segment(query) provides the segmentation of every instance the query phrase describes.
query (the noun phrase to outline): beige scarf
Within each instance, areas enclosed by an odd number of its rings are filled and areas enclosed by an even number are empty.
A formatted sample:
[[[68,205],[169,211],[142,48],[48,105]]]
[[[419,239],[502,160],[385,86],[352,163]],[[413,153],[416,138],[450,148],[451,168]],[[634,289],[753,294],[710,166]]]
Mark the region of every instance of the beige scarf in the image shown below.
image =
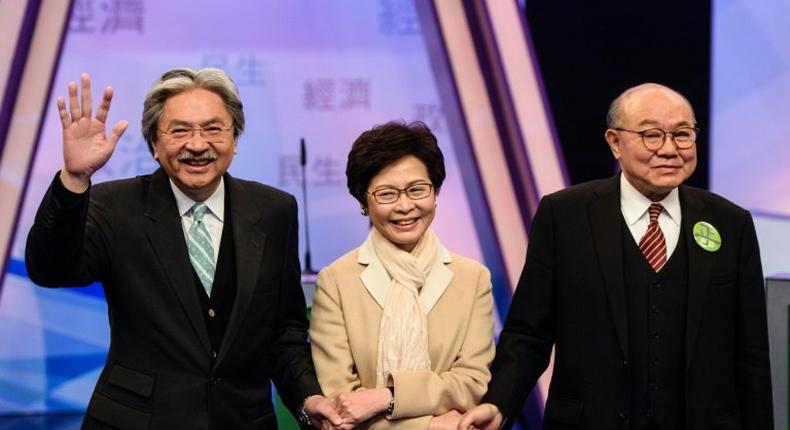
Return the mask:
[[[380,325],[376,369],[376,388],[387,386],[391,371],[402,370],[431,369],[431,362],[429,352],[427,319],[419,304],[419,292],[433,266],[438,255],[439,241],[431,229],[427,229],[411,253],[401,250],[373,228],[367,239],[390,277],[390,284],[383,308]]]

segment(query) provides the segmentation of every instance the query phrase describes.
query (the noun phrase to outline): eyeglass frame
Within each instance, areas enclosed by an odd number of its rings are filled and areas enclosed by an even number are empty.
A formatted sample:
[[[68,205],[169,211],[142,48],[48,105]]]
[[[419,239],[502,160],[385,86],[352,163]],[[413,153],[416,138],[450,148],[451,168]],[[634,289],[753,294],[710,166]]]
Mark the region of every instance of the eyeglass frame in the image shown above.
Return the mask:
[[[198,131],[201,137],[205,140],[213,142],[219,141],[212,139],[226,138],[228,132],[234,129],[234,126],[222,127],[214,124],[204,127],[189,127],[180,125],[174,126],[168,130],[156,129],[164,135],[170,136],[168,137],[175,142],[184,142],[194,137],[196,131]],[[174,130],[178,128],[183,128],[189,131],[189,135],[182,138],[173,137]],[[209,128],[213,128],[214,126],[220,130],[219,135],[215,136],[207,136],[203,134]]]
[[[373,198],[376,203],[382,205],[387,205],[396,203],[400,198],[401,194],[405,194],[408,199],[413,201],[417,201],[425,199],[429,197],[433,194],[434,190],[434,185],[430,183],[416,183],[402,189],[391,187],[384,187],[374,191],[366,191],[366,194],[370,194]],[[397,191],[398,193],[396,198],[390,202],[380,202],[376,193],[384,190],[391,191]],[[428,192],[424,197],[414,198],[408,195],[408,190],[411,188],[417,186],[428,186]]]
[[[640,136],[643,146],[648,150],[652,152],[657,152],[664,144],[668,135],[671,135],[671,140],[677,149],[690,149],[695,145],[697,136],[701,130],[698,126],[681,126],[672,131],[666,131],[661,128],[657,127],[641,130],[642,131],[633,130],[617,127],[612,128],[613,130],[622,131],[638,134]],[[675,133],[682,129],[691,129],[694,133],[694,139],[692,139],[691,144],[685,147],[678,144],[675,138]],[[650,148],[645,141],[645,133],[656,130],[660,131],[663,135],[661,139],[661,143],[654,149]]]

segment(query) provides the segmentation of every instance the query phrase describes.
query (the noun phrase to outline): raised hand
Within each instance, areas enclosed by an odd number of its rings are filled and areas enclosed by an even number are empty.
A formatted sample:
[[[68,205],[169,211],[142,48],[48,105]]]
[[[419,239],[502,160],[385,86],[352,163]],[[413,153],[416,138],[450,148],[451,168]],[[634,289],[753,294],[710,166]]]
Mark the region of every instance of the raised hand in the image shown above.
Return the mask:
[[[462,417],[458,426],[458,430],[478,429],[483,430],[496,430],[502,425],[503,417],[497,406],[489,403],[483,403],[466,412]]]
[[[107,162],[112,154],[118,141],[128,126],[128,122],[124,120],[118,121],[113,127],[109,136],[106,135],[106,127],[105,123],[112,99],[113,91],[110,86],[105,89],[95,117],[92,117],[92,106],[90,76],[84,72],[81,76],[81,96],[78,100],[78,92],[76,83],[70,82],[68,86],[69,104],[68,112],[63,97],[58,97],[56,102],[63,129],[63,146],[64,166],[60,174],[61,180],[66,188],[74,192],[81,193],[87,189],[91,176]]]

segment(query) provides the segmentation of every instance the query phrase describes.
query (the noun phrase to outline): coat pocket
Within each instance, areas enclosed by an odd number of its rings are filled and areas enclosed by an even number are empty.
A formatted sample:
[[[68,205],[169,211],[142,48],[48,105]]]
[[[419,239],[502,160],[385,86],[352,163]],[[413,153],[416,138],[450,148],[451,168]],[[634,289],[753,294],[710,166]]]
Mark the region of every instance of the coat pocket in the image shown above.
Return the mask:
[[[145,398],[150,398],[153,393],[155,383],[155,379],[153,376],[116,364],[112,368],[106,381],[112,385],[126,390],[139,395]]]
[[[94,392],[87,411],[87,415],[98,421],[122,430],[148,430],[150,423],[150,414],[125,405],[114,400],[98,392]]]

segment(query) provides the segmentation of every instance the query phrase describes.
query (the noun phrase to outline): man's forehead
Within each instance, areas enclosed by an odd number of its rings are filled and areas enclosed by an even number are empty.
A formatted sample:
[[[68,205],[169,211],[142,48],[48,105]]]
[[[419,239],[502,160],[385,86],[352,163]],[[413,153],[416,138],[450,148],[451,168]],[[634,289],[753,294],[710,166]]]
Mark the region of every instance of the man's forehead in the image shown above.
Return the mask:
[[[656,84],[644,84],[632,88],[626,91],[623,95],[623,106],[638,104],[647,101],[653,102],[661,100],[666,102],[687,104],[686,99],[676,91],[662,85]]]
[[[633,88],[624,95],[621,106],[621,112],[623,119],[638,120],[640,124],[657,123],[664,119],[667,112],[671,113],[678,123],[686,122],[693,123],[694,119],[693,109],[684,97],[670,88],[655,84],[649,84]],[[661,118],[652,116],[652,114],[661,114]]]
[[[170,117],[164,119],[168,124],[175,125],[193,125],[193,121],[188,120],[177,117]],[[223,124],[223,118],[216,116],[205,119],[201,119],[197,125],[203,126],[207,125],[216,124]]]
[[[231,114],[219,95],[211,91],[200,89],[192,89],[169,96],[163,104],[163,111],[159,121],[166,120],[169,122],[191,122],[198,119],[201,123],[231,118]]]

